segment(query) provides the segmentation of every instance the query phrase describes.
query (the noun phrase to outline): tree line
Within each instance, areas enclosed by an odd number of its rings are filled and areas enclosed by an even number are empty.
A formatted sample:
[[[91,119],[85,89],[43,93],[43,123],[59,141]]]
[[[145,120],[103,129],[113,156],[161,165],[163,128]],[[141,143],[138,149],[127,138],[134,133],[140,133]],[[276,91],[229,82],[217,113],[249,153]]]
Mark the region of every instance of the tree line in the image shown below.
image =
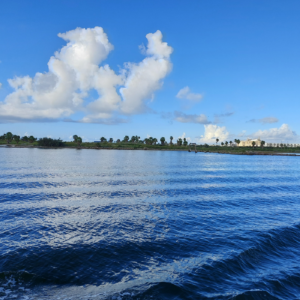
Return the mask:
[[[36,141],[38,139],[32,136],[32,135],[28,137],[29,136],[23,136],[22,138],[18,135],[14,135],[10,132],[7,132],[7,133],[1,136],[0,135],[0,140],[6,140],[6,141],[8,144],[14,141],[18,144],[20,141],[32,143]]]
[[[102,143],[136,143],[150,145],[155,145],[159,142],[157,138],[149,137],[142,140],[141,140],[139,136],[132,136],[131,138],[127,135],[122,139],[124,140],[118,139],[115,141],[111,138],[106,139],[105,137],[101,137],[99,142]],[[183,145],[186,146],[188,145],[188,142],[186,138],[178,138],[176,145],[181,146]],[[79,146],[82,142],[82,138],[77,135],[73,135],[73,142],[77,143]],[[165,145],[169,144],[166,141],[165,137],[161,137],[160,139],[161,145]],[[173,136],[170,136],[170,140],[169,145],[173,145]]]
[[[9,144],[14,140],[18,145],[20,141],[25,142],[33,143],[38,140],[38,145],[43,146],[52,146],[57,147],[64,146],[64,142],[60,139],[45,138],[47,137],[38,139],[33,136],[23,136],[22,139],[19,135],[15,135],[10,132],[8,132],[0,137],[0,140],[5,140]],[[148,137],[142,140],[139,135],[133,136],[130,138],[127,134],[122,140],[118,139],[115,141],[111,138],[106,139],[105,137],[101,137],[99,143],[134,143],[150,145],[157,145],[158,141],[158,138]],[[178,138],[175,144],[173,142],[173,136],[170,136],[169,144],[166,140],[164,136],[160,138],[160,145],[168,145],[187,146],[188,142],[186,138]],[[81,137],[77,135],[73,135],[73,142],[80,146],[83,142]],[[232,146],[233,142],[231,141],[220,142],[222,146],[228,146],[228,145]],[[239,145],[241,141],[238,138],[233,141],[238,145]],[[254,147],[256,146],[256,142],[252,140],[252,146]],[[265,141],[261,141],[261,147],[265,146]],[[220,139],[216,138],[216,144],[217,146]],[[204,146],[208,147],[208,144],[204,144]]]
[[[4,140],[9,144],[13,141],[15,141],[17,145],[18,144],[21,142],[19,141],[33,143],[38,140],[38,144],[39,146],[60,147],[64,145],[63,141],[59,139],[46,138],[46,137],[38,139],[35,137],[31,135],[32,136],[23,136],[22,139],[19,135],[15,135],[10,132],[7,132],[7,133],[1,136],[0,135],[0,140]]]

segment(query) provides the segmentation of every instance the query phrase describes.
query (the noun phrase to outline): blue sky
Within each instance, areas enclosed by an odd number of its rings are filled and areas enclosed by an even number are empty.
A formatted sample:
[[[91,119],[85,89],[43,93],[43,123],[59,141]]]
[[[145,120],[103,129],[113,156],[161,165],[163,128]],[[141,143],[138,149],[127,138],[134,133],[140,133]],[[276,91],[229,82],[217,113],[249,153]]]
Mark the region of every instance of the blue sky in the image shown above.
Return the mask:
[[[9,131],[19,135],[30,134],[40,137],[48,136],[66,139],[75,134],[82,136],[86,140],[98,140],[101,136],[119,138],[130,135],[161,137],[188,137],[191,141],[212,143],[217,136],[221,140],[228,140],[260,137],[268,142],[299,142],[300,55],[300,1],[222,1],[113,1],[12,1],[2,2],[0,13],[0,134]],[[57,66],[49,72],[48,63],[51,57],[56,57],[50,63]],[[68,73],[59,78],[57,68]],[[98,42],[106,36],[108,41]]]

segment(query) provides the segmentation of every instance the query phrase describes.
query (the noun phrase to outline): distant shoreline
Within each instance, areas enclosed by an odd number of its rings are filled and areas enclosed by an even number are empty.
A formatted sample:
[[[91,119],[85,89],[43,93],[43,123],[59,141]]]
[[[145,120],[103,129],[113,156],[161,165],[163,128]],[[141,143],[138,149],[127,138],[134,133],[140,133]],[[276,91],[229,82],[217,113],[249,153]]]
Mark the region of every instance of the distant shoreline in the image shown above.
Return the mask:
[[[12,148],[16,148],[43,149],[64,149],[87,150],[133,150],[156,151],[179,151],[196,152],[192,148],[186,147],[183,149],[174,148],[174,149],[162,148],[154,147],[156,148],[142,147],[136,147],[138,148],[130,147],[102,147],[104,146],[98,147],[84,147],[86,146],[78,147],[67,146],[61,147],[48,147],[32,145],[10,145],[4,144],[0,147]],[[281,153],[270,151],[260,151],[256,150],[240,151],[235,151],[235,149],[225,149],[227,150],[222,149],[218,150],[198,149],[196,151],[200,153],[228,154],[235,155],[256,155],[279,156],[296,156],[300,157],[300,152],[288,153]],[[285,152],[289,152],[287,148],[286,150]]]

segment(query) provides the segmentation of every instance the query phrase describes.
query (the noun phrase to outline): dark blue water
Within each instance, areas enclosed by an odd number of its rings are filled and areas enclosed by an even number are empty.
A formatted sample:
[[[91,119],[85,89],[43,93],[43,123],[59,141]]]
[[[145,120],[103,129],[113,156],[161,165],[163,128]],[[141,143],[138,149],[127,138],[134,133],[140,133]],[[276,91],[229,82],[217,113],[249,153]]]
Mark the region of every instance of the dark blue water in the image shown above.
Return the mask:
[[[153,151],[11,149],[1,147],[0,155],[0,299],[136,299],[300,299],[300,157],[260,156],[242,156],[180,152]]]

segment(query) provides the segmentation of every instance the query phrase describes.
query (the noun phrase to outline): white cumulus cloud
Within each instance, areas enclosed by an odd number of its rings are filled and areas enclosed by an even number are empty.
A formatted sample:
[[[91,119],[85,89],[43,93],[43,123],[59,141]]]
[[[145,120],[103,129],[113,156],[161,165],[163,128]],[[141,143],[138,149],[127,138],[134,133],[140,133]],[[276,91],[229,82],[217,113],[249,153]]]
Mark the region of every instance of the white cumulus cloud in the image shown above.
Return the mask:
[[[268,142],[269,141],[279,142],[282,141],[293,141],[298,139],[299,137],[289,126],[288,124],[282,124],[282,126],[278,128],[273,128],[266,130],[258,130],[255,134],[254,132],[253,137],[258,138],[259,138]]]
[[[79,28],[57,35],[68,42],[48,60],[48,72],[42,73],[36,73],[34,77],[26,76],[7,80],[14,91],[6,97],[4,101],[0,101],[0,112],[1,122],[54,120],[65,118],[71,121],[70,116],[79,111],[84,112],[85,116],[80,122],[103,122],[107,124],[112,124],[119,121],[124,123],[124,119],[117,116],[147,112],[146,101],[152,98],[155,91],[161,87],[162,81],[171,70],[172,66],[170,58],[173,49],[162,41],[162,35],[160,31],[146,35],[148,42],[146,53],[147,57],[139,64],[129,63],[125,64],[125,68],[117,75],[108,65],[100,66],[114,48],[110,43],[106,34],[101,27],[84,29]],[[85,101],[92,89],[97,91],[99,98],[86,105]],[[118,89],[123,86],[119,94]]]
[[[225,126],[223,127],[222,127],[212,124],[204,125],[205,132],[204,133],[204,134],[199,140],[200,143],[215,143],[217,137],[220,141],[225,141],[229,136],[229,132],[227,131]]]
[[[127,62],[126,67],[128,74],[125,83],[125,87],[120,89],[120,93],[122,94],[123,100],[121,107],[121,111],[125,114],[133,114],[146,112],[147,108],[144,101],[153,98],[153,92],[162,87],[162,79],[171,71],[172,67],[170,60],[170,56],[173,51],[172,47],[168,46],[166,42],[162,42],[162,34],[159,30],[152,34],[150,33],[146,35],[148,42],[146,53],[148,56],[141,62],[137,64]]]
[[[196,102],[198,102],[202,100],[203,96],[202,94],[193,93],[191,92],[189,87],[187,86],[183,88],[177,93],[176,97],[180,99],[184,99]]]

